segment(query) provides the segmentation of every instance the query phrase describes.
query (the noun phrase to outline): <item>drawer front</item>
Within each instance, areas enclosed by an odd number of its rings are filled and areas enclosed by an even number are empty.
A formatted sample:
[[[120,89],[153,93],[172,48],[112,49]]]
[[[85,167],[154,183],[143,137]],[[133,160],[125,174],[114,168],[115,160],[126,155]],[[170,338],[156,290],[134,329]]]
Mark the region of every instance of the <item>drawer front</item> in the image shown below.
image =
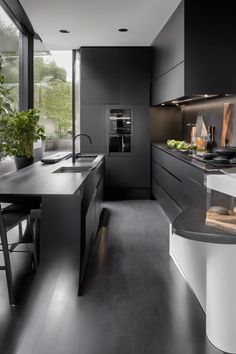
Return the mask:
[[[172,174],[182,181],[183,177],[183,172],[184,174],[183,167],[187,164],[183,162],[179,159],[175,157],[174,157],[167,153],[157,148],[153,147],[152,148],[152,159],[158,164],[162,166]]]
[[[182,194],[183,188],[183,183],[173,175],[159,165],[158,165],[154,162],[152,163],[153,177],[156,181],[181,207],[183,200],[183,192]]]
[[[191,201],[195,203],[204,202],[206,198],[206,189],[205,187],[194,180],[188,177],[186,177],[184,183],[184,193]]]
[[[173,222],[173,221],[182,211],[181,209],[174,201],[158,183],[153,179],[152,180],[152,193],[155,198],[159,203],[167,215],[170,221]]]
[[[192,166],[188,164],[184,164],[184,173],[185,179],[187,175],[187,177],[203,186],[204,186],[204,171],[196,167]]]

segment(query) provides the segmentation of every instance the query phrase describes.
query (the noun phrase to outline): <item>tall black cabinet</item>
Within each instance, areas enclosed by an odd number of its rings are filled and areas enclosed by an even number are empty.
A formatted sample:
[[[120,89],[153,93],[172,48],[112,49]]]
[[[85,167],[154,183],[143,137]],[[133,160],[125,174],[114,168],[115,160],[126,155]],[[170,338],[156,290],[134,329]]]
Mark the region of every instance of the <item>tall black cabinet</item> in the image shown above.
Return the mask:
[[[150,47],[82,47],[80,51],[81,61],[81,95],[80,99],[81,109],[81,132],[89,134],[94,142],[91,146],[86,140],[81,141],[81,152],[106,153],[106,185],[108,193],[116,193],[119,195],[144,197],[149,195],[150,182],[149,137],[149,97],[150,75]],[[132,144],[130,152],[125,149],[124,153],[109,152],[109,114],[107,113],[109,109],[117,110],[125,108],[132,110]]]
[[[182,0],[180,4],[152,43],[152,75],[151,102],[152,106],[159,105],[163,102],[174,100],[181,97],[201,95],[213,95],[236,94],[236,74],[235,70],[236,52],[233,44],[235,40],[236,32],[235,20],[236,4],[235,0],[226,0],[222,2],[210,0]]]

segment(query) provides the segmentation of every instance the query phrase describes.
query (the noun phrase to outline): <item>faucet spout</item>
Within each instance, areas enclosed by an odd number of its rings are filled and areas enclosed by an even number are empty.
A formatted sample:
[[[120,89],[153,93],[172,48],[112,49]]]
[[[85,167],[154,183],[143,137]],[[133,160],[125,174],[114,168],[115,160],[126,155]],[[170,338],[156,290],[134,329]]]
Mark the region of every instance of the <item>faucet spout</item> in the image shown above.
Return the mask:
[[[86,134],[82,133],[75,135],[72,140],[72,162],[74,165],[76,160],[75,145],[75,141],[77,137],[79,137],[83,136],[87,137],[90,143],[91,144],[92,144],[92,140],[90,136]]]

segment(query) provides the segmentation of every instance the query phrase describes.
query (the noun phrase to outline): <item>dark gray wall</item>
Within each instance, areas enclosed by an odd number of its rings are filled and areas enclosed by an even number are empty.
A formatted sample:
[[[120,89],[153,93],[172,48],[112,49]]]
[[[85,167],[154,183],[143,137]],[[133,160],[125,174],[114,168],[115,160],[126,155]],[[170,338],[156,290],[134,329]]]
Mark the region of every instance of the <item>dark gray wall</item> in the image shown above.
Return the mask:
[[[81,61],[81,132],[89,134],[94,142],[91,146],[85,139],[81,141],[81,152],[103,153],[107,154],[106,162],[107,178],[106,184],[112,188],[149,188],[150,184],[149,161],[150,150],[149,127],[150,74],[151,76],[150,47],[84,47],[80,49]],[[134,117],[134,127],[133,150],[130,156],[122,157],[112,156],[108,156],[107,146],[106,121],[106,106],[111,105],[127,105],[133,107]]]
[[[182,137],[182,124],[181,109],[176,107],[170,107],[166,108],[162,107],[150,107],[150,137],[151,143],[165,143],[169,139],[173,139],[180,140]]]

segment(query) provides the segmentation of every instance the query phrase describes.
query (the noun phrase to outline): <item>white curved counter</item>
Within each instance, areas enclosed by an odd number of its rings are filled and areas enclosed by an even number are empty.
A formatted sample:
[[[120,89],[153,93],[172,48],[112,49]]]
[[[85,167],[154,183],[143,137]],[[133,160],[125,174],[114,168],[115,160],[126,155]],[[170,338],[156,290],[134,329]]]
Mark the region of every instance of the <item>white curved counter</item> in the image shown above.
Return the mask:
[[[188,217],[189,210],[179,215],[170,228],[170,254],[189,285],[192,289],[206,315],[206,333],[212,344],[222,351],[230,353],[236,353],[236,278],[235,274],[236,266],[236,235],[230,235],[230,233],[216,230],[201,224],[198,229],[199,218],[195,218],[195,224]],[[212,230],[208,234],[206,230]],[[180,227],[182,219],[182,228]]]

